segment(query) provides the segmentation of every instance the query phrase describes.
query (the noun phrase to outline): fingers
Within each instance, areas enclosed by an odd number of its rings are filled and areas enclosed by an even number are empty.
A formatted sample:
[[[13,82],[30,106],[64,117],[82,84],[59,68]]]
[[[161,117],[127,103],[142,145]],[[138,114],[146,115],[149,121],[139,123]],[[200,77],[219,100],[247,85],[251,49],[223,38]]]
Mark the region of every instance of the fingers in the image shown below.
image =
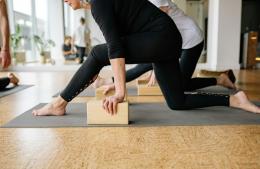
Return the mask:
[[[11,62],[11,61],[8,57],[5,61],[5,63],[4,68],[8,68]]]
[[[114,114],[117,114],[117,104],[119,103],[115,102],[113,104],[113,110]]]
[[[116,98],[112,97],[109,97],[103,100],[103,108],[108,114],[112,115],[116,115],[117,113],[117,108],[118,102]]]
[[[148,81],[150,82],[146,85],[149,87],[153,86],[154,85],[154,81]]]
[[[3,53],[5,54],[1,54],[1,65],[3,69],[8,68],[8,67],[11,63],[11,59],[9,53]]]
[[[106,112],[107,113],[111,115],[113,115],[114,111],[113,113],[113,102],[111,102],[110,98],[106,98],[105,100],[104,98],[103,104],[103,108]]]
[[[105,95],[109,93],[110,89],[107,87],[106,87],[103,93]]]
[[[103,105],[103,109],[109,114],[110,114],[108,107],[109,101],[106,99],[108,98],[104,99]]]
[[[2,68],[5,69],[6,67],[6,63],[5,58],[2,58]]]
[[[37,111],[36,110],[32,110],[34,111],[32,112],[33,116],[37,116]]]

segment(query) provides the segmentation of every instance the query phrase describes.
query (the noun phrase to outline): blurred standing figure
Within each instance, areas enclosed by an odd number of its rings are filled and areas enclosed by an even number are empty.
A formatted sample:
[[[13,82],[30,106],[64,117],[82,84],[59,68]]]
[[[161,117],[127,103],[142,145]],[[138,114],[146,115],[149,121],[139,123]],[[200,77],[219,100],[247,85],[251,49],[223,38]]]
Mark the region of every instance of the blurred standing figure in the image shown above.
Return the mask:
[[[80,18],[80,25],[75,31],[73,37],[74,44],[77,49],[77,56],[80,60],[80,63],[82,63],[84,59],[86,49],[88,41],[88,35],[90,32],[90,31],[86,26],[86,22],[84,18]]]

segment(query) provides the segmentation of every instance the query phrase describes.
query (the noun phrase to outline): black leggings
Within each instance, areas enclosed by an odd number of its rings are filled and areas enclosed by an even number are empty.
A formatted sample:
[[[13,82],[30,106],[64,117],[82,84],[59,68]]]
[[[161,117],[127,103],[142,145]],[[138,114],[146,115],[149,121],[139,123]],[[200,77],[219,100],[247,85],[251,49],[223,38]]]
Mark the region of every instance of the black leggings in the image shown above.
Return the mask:
[[[86,48],[84,47],[82,47],[76,46],[77,51],[76,55],[79,59],[80,57],[80,63],[83,63],[84,59],[85,53]]]
[[[169,107],[174,110],[182,110],[195,108],[199,108],[211,106],[229,106],[229,95],[220,95],[198,94],[184,94],[184,87],[182,81],[182,75],[181,73],[178,59],[167,62],[153,63],[153,66],[157,80]],[[96,79],[94,79],[99,72],[104,66],[109,65],[109,60],[107,54],[107,47],[104,43],[103,45],[99,45],[93,48],[88,58],[74,76],[68,85],[61,94],[61,97],[65,100],[69,102],[92,83]]]
[[[182,78],[185,91],[191,91],[202,88],[215,85],[217,84],[217,82],[216,78],[192,78],[195,69],[200,56],[203,49],[203,45],[204,43],[203,42],[190,49],[186,49],[182,50],[182,52],[180,60],[180,66],[182,74]],[[149,64],[139,64],[134,67],[135,68],[129,69],[126,73],[126,82],[129,82],[137,78],[143,74],[153,69],[153,67],[151,63],[147,63]]]
[[[0,91],[5,89],[10,83],[10,79],[6,77],[4,78],[0,78]]]

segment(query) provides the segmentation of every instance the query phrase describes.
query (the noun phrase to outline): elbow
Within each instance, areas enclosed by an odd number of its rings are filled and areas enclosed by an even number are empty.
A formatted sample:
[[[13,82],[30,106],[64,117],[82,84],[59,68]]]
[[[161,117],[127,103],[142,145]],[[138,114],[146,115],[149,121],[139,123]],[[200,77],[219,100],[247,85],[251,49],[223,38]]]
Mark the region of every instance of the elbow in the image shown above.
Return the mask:
[[[122,49],[118,49],[114,50],[109,49],[108,51],[108,55],[109,59],[110,59],[125,58],[124,51]]]

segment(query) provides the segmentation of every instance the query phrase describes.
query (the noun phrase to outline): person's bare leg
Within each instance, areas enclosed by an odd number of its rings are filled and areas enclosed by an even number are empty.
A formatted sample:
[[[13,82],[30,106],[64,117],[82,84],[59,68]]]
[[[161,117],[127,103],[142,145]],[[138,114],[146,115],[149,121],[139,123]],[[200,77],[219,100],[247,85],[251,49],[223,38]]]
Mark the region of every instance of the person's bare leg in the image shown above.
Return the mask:
[[[246,95],[243,91],[240,91],[234,95],[230,96],[230,107],[232,107],[242,109],[246,111],[254,113],[259,113],[260,115],[260,108],[254,104],[250,101],[248,99]]]
[[[9,81],[15,85],[18,85],[19,81],[19,80],[13,73],[9,73],[8,76],[8,78],[11,80]]]
[[[217,79],[217,85],[223,86],[231,89],[236,89],[236,88],[235,84],[231,83],[233,82],[231,81],[226,73],[222,73]]]
[[[63,98],[59,96],[59,97],[53,100],[52,102],[37,110],[33,110],[32,114],[35,116],[62,116],[64,115],[66,111],[66,107],[68,103],[68,102],[63,99]]]
[[[92,85],[94,88],[98,88],[105,85],[109,85],[113,84],[113,82],[112,78],[103,78],[99,76],[98,75],[95,81]]]

